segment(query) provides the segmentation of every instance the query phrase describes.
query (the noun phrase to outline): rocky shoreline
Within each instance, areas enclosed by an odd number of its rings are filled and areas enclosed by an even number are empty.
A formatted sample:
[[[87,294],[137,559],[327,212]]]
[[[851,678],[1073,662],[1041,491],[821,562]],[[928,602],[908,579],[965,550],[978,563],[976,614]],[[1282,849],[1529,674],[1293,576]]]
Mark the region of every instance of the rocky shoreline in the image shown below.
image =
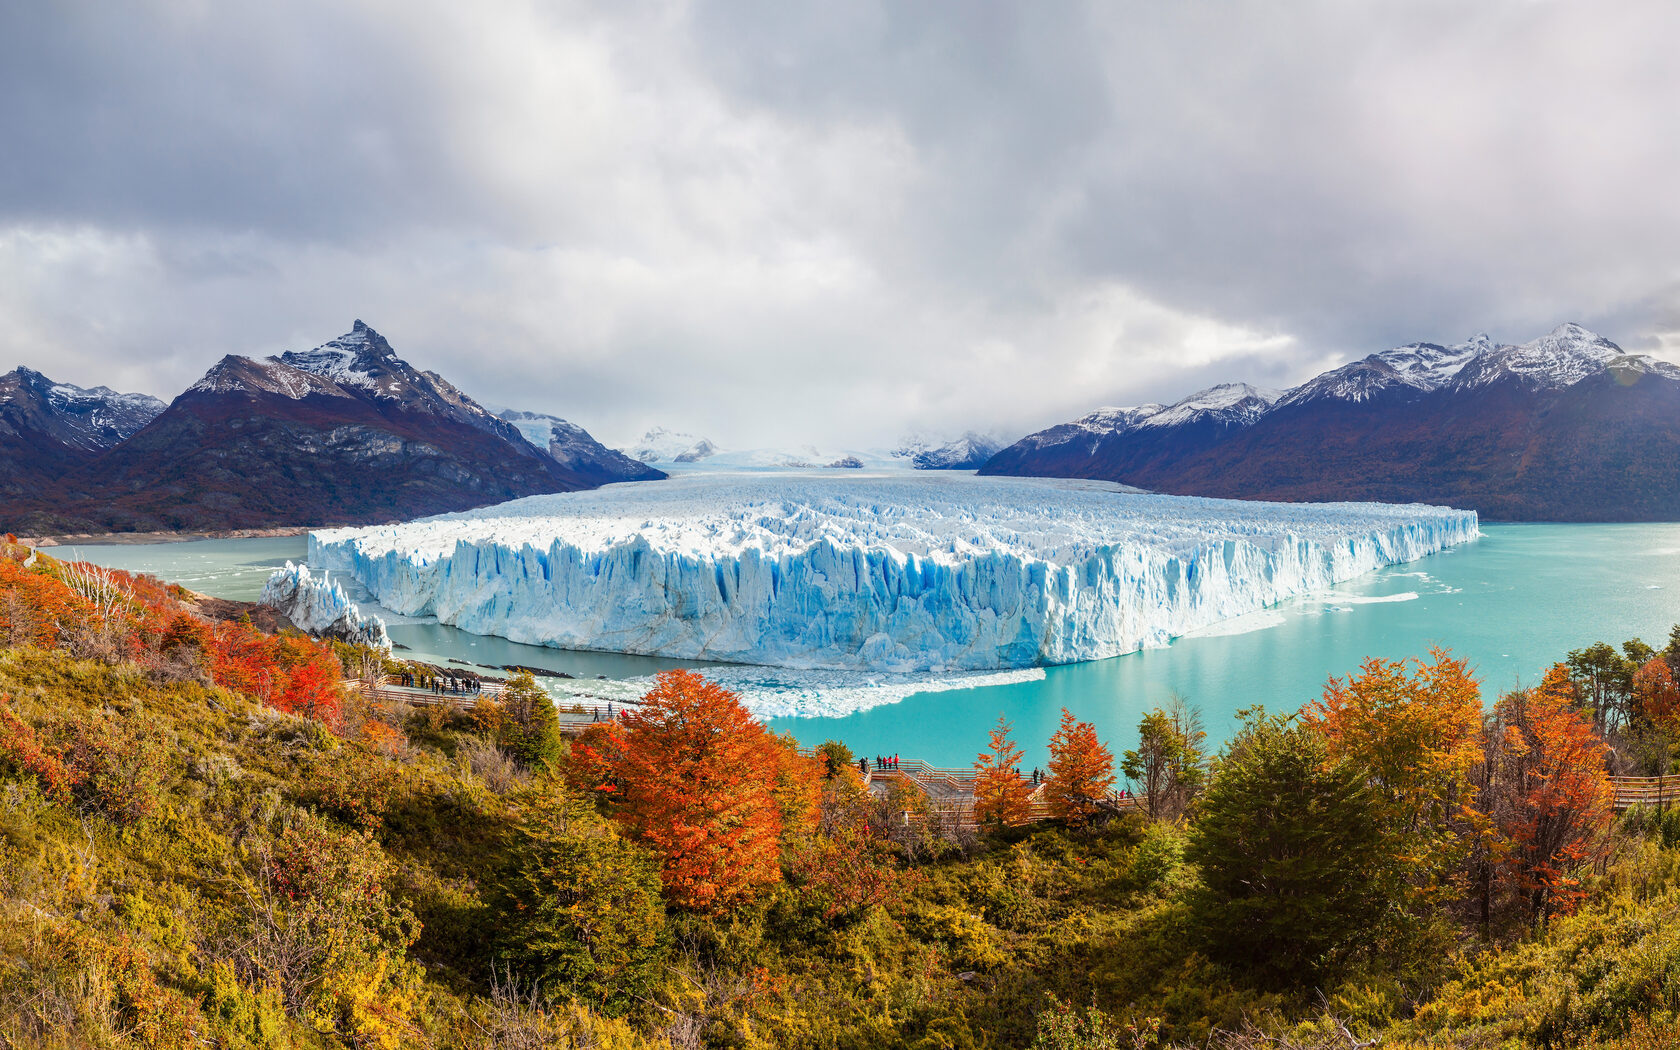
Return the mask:
[[[167,531],[112,533],[79,533],[32,537],[18,537],[19,542],[33,547],[44,548],[69,545],[135,545],[183,542],[210,539],[235,539],[300,536],[306,534],[313,526],[278,527],[204,531]]]

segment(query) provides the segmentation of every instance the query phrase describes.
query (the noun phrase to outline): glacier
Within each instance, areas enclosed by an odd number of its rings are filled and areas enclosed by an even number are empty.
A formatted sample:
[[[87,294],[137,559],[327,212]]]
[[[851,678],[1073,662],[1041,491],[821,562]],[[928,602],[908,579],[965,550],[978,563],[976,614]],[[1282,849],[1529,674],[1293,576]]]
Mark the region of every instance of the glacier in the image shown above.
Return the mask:
[[[315,530],[308,536],[309,564],[353,575],[385,608],[531,644],[780,667],[900,673],[999,670],[1086,661],[1164,645],[1177,636],[1478,537],[1476,513],[1424,505],[1282,504],[1146,494],[1105,483],[1047,479],[847,472],[847,476],[800,473],[704,474],[525,499],[396,525]]]
[[[257,603],[277,609],[302,631],[315,636],[336,638],[355,644],[363,644],[387,650],[392,647],[384,621],[376,616],[364,616],[356,604],[349,599],[340,585],[330,580],[326,572],[315,578],[307,565],[295,565],[289,559],[282,568],[275,570],[265,583]]]

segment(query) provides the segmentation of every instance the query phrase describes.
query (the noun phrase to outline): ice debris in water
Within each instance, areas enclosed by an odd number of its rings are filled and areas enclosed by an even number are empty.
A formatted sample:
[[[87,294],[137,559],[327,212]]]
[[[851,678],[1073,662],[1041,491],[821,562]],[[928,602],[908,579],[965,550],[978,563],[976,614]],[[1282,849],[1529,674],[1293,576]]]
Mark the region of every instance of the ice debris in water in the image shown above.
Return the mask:
[[[550,646],[789,667],[912,672],[1001,669],[1089,660],[1165,644],[1175,636],[1477,537],[1475,513],[1421,505],[1285,504],[1140,494],[1102,483],[970,476],[713,474],[544,496],[397,525],[318,530],[309,535],[310,563],[352,573],[387,609],[431,616],[469,631]]]
[[[307,565],[294,565],[289,559],[283,568],[275,570],[266,581],[258,603],[275,608],[301,630],[318,637],[328,637],[388,650],[391,646],[383,620],[375,616],[363,616],[357,605],[348,599],[339,584],[331,582],[326,572],[315,578]]]

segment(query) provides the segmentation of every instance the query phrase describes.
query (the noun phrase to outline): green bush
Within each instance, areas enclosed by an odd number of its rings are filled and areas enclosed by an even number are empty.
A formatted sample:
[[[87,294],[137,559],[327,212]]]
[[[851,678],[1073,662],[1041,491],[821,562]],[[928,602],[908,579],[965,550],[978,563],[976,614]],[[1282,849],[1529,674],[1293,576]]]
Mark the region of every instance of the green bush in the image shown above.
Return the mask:
[[[520,829],[520,842],[513,852],[515,869],[507,883],[511,920],[502,937],[504,954],[524,976],[554,994],[574,994],[610,1016],[620,1016],[647,998],[656,984],[669,943],[657,861],[646,850],[621,838],[601,817],[554,782],[544,782],[533,794]]]

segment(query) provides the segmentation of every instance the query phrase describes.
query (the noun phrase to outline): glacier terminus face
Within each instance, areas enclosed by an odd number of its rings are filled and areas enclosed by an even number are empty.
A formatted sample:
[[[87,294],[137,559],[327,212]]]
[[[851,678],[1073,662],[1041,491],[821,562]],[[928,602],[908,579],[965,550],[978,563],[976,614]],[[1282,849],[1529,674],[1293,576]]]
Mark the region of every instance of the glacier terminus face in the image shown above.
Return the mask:
[[[1422,505],[1265,503],[1142,494],[1104,483],[964,475],[753,474],[694,475],[543,496],[398,525],[318,530],[308,537],[311,565],[351,573],[389,610],[436,618],[472,632],[549,646],[797,668],[907,672],[1016,668],[1097,659],[1164,644],[1176,636],[1478,537],[1475,513]]]

